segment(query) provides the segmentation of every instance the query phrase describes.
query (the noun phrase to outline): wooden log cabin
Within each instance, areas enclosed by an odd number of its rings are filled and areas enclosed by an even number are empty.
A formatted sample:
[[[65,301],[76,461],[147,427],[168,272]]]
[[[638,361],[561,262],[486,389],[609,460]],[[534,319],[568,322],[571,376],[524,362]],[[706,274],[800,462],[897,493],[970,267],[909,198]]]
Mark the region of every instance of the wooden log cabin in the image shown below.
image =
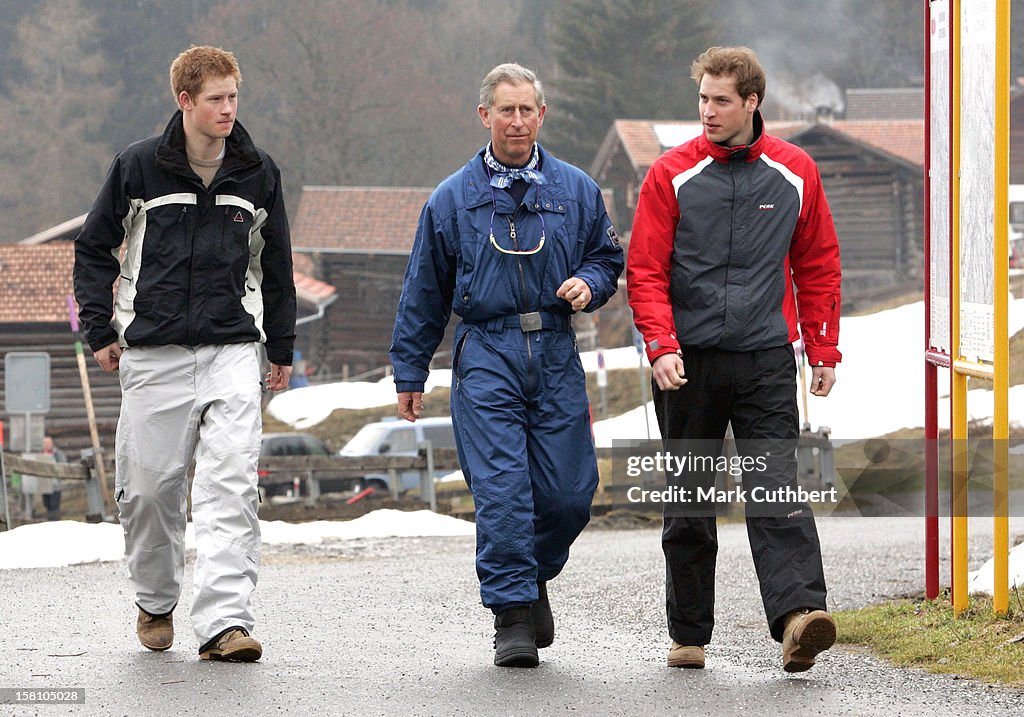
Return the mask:
[[[420,211],[432,192],[430,188],[308,186],[303,189],[293,227],[293,250],[304,267],[322,280],[337,287],[337,300],[326,310],[325,319],[299,334],[299,347],[319,378],[350,378],[367,374],[367,380],[377,380],[383,376],[404,274],[413,242]],[[437,356],[443,360],[450,339],[448,335]]]
[[[304,186],[293,228],[293,250],[300,259],[296,267],[338,287],[337,301],[326,311],[326,320],[299,334],[299,345],[320,380],[361,377],[375,381],[389,372],[388,352],[403,281],[420,214],[434,188],[323,186]],[[618,346],[630,344],[630,320],[623,287],[601,311],[599,324],[591,314],[582,314],[573,321],[582,351],[599,346]],[[449,367],[452,332],[459,318],[453,316],[443,341],[435,353],[432,367]],[[605,190],[605,201],[615,222],[613,194]]]
[[[47,352],[50,356],[51,409],[45,416],[46,430],[71,457],[90,445],[84,395],[69,320],[67,297],[72,294],[73,240],[85,219],[83,215],[16,244],[0,244],[0,358],[12,351]],[[101,445],[111,450],[121,401],[120,385],[116,375],[103,372],[86,343],[84,350]],[[294,274],[299,302],[299,320],[314,318],[333,301],[334,287],[298,271]],[[0,419],[10,423],[10,416],[5,413],[5,387],[4,362],[0,360]],[[299,325],[299,330],[311,330],[315,320]]]

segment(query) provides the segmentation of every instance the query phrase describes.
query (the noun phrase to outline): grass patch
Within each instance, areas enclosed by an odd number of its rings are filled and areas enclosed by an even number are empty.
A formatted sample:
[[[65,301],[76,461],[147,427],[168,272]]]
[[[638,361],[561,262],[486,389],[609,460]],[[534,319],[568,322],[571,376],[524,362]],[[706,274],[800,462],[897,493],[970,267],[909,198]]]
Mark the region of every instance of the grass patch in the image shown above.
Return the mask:
[[[1005,616],[994,616],[991,597],[980,594],[971,596],[968,609],[955,618],[947,593],[932,601],[919,598],[900,600],[835,614],[840,642],[867,646],[876,654],[902,667],[915,667],[938,673],[954,674],[987,682],[1016,687],[1024,686],[1024,590],[1011,590],[1009,613]]]

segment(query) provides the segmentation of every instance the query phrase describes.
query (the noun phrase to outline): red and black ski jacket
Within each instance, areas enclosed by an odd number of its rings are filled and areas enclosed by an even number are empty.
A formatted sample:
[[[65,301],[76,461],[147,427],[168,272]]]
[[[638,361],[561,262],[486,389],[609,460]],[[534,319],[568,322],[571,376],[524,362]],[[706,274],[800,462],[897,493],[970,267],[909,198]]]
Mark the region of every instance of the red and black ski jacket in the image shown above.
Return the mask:
[[[658,356],[688,347],[748,351],[777,347],[798,340],[798,318],[810,365],[833,366],[842,359],[838,347],[841,277],[839,248],[831,214],[814,161],[801,148],[764,133],[760,113],[755,113],[755,140],[747,146],[727,147],[710,142],[704,134],[664,153],[650,168],[641,189],[628,250],[627,281],[629,303],[652,364]]]

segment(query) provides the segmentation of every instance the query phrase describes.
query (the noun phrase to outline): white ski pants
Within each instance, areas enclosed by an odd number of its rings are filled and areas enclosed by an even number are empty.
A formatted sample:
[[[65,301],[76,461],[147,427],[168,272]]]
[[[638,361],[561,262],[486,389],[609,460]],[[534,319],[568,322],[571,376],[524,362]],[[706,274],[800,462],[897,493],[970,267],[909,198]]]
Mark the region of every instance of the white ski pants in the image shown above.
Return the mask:
[[[115,496],[125,534],[127,564],[139,608],[158,616],[174,609],[179,599],[184,566],[187,472],[194,458],[196,464],[192,490],[192,516],[197,540],[191,619],[200,646],[230,627],[240,626],[251,632],[254,622],[250,597],[256,586],[261,555],[258,509],[257,467],[261,434],[261,384],[256,343],[189,347],[177,345],[127,348],[121,357],[119,370],[123,401],[116,436]]]

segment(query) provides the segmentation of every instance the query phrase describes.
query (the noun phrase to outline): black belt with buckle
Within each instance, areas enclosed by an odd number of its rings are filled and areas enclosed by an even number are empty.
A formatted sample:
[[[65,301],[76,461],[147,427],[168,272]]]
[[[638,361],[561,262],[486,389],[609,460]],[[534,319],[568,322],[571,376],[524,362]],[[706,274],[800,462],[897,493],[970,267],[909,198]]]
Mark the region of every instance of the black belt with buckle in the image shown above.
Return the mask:
[[[466,323],[481,326],[488,331],[498,331],[509,328],[517,328],[526,334],[542,330],[567,331],[569,327],[569,319],[567,315],[544,311],[535,311],[496,318],[486,321],[467,321]]]
[[[520,329],[525,333],[541,330],[543,327],[543,321],[540,312],[530,312],[518,315]]]

